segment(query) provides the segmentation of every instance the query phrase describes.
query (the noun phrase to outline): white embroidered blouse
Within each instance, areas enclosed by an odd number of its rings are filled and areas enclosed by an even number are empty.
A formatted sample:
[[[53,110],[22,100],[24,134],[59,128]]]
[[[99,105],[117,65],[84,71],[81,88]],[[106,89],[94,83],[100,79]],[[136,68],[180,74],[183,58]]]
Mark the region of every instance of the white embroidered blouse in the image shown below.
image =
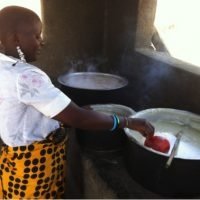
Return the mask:
[[[71,100],[66,95],[53,85],[48,76],[38,68],[28,63],[23,63],[17,59],[0,54],[0,136],[3,142],[8,145],[13,147],[27,145],[35,141],[41,141],[52,131],[59,127],[59,122],[51,118],[55,116],[66,107],[67,107]]]

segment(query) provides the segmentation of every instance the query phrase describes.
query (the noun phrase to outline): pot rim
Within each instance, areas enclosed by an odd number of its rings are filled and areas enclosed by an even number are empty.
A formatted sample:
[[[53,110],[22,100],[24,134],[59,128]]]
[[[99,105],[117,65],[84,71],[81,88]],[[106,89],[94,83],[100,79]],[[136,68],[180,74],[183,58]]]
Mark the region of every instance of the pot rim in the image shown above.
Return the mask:
[[[89,107],[95,111],[97,111],[105,113],[111,114],[111,113],[120,115],[120,113],[119,113],[120,111],[119,110],[126,110],[124,111],[129,112],[130,115],[127,115],[127,117],[134,115],[136,112],[131,108],[127,106],[121,104],[107,103],[105,104],[94,104],[88,105]],[[117,114],[116,112],[118,111],[119,111]]]
[[[162,115],[162,112],[169,115],[169,120],[171,117],[171,122],[176,123],[181,126],[180,127],[179,129],[176,133],[185,127],[186,127],[188,131],[188,127],[191,128],[188,132],[194,130],[191,130],[195,124],[200,124],[200,115],[198,115],[194,113],[188,111],[175,109],[171,108],[150,108],[152,109],[148,109],[137,112],[131,116],[129,117],[135,118],[139,117],[140,118],[145,118],[149,120],[148,117],[145,117],[145,114],[147,114],[146,116],[153,114],[161,113]],[[145,146],[144,145],[144,140],[146,139],[137,132],[126,128],[124,130],[129,139],[141,147],[146,150],[157,154],[165,157],[169,157],[172,148],[170,148],[170,152],[166,153],[159,152]],[[186,160],[200,160],[200,157],[196,158],[193,156],[191,157],[187,157],[187,155],[177,153],[174,158],[176,158]],[[183,129],[185,133],[183,133],[185,143],[188,138],[187,138],[189,134]],[[200,129],[196,129],[199,133],[200,135]],[[154,121],[149,121],[154,125]],[[173,144],[172,142],[172,146],[173,148]],[[181,117],[183,118],[178,118]]]
[[[98,72],[78,72],[68,73],[67,71],[67,73],[60,75],[57,79],[59,83],[65,86],[70,88],[86,90],[101,91],[107,91],[116,90],[124,87],[128,85],[128,80],[125,78],[121,76],[113,74]],[[93,88],[79,87],[68,84],[63,80],[66,78],[79,78],[84,76],[91,77],[97,76],[98,77],[111,78],[120,81],[120,83],[121,85],[116,86],[112,88]]]

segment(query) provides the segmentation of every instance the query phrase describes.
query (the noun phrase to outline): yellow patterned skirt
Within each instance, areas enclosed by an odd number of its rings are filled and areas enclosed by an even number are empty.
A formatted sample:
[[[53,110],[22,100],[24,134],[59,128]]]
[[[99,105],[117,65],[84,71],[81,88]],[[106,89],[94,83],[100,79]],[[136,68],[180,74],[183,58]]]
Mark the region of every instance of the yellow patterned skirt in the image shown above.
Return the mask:
[[[18,199],[20,198],[27,199],[31,198],[36,199],[36,198],[43,199],[59,199],[64,198],[64,193],[65,175],[64,171],[66,158],[65,151],[65,146],[66,142],[65,140],[56,144],[50,140],[46,140],[42,142],[36,142],[30,145],[25,146],[15,147],[3,146],[1,151],[0,162],[0,198],[9,199]]]

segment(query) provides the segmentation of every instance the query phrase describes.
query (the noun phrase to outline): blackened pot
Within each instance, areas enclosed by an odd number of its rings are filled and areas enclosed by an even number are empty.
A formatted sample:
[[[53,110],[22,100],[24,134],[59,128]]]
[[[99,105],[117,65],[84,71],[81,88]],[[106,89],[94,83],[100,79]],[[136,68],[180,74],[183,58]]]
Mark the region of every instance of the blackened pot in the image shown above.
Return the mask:
[[[104,73],[88,72],[78,72],[74,73],[67,73],[63,74],[58,77],[58,81],[61,85],[60,89],[67,95],[76,103],[80,106],[90,105],[91,104],[112,103],[121,104],[125,104],[125,100],[123,97],[123,93],[128,83],[127,79],[124,78],[116,75]]]
[[[77,137],[79,142],[81,146],[82,147],[87,150],[96,151],[100,152],[101,151],[117,151],[123,148],[125,145],[127,141],[127,137],[123,129],[118,129],[112,132],[108,130],[106,131],[88,131],[77,129]],[[106,114],[110,115],[115,114],[119,116],[125,116],[127,117],[132,115],[136,112],[135,111],[128,107],[123,105],[115,104],[95,104],[84,107],[88,109],[89,109]]]
[[[127,143],[125,157],[126,165],[131,176],[142,185],[146,188],[154,192],[170,198],[191,198],[200,196],[200,185],[199,187],[200,174],[200,116],[186,111],[171,109],[160,108],[156,109],[149,109],[136,113],[133,117],[145,118],[153,124],[155,128],[155,135],[161,135],[170,141],[170,149],[168,153],[161,153],[145,146],[144,143],[145,138],[138,133],[129,129],[124,129],[129,139]],[[165,168],[176,139],[176,135],[181,129],[182,133],[180,142],[174,158],[169,168]]]

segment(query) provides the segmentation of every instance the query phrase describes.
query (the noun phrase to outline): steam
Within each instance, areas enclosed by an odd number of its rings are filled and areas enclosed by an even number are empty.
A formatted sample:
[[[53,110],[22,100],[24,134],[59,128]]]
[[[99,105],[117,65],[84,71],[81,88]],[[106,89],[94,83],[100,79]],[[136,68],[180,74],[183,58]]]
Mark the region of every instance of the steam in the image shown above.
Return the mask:
[[[107,59],[103,57],[99,56],[95,57],[93,57],[80,59],[70,58],[72,59],[67,58],[66,60],[66,64],[65,64],[68,69],[68,73],[79,72],[83,71],[86,72],[97,72],[101,71],[100,68],[107,63]]]
[[[169,80],[170,80],[169,77],[172,76],[171,69],[164,64],[154,64],[156,63],[148,65],[145,67],[144,68],[142,74],[139,78],[139,88],[140,88],[138,92],[139,100],[139,106],[140,104],[141,108],[145,108],[147,105],[151,105],[151,102],[155,102],[154,101],[158,102],[158,99],[162,99],[166,92],[167,92],[165,88],[167,88],[170,83]]]
[[[125,55],[121,58],[120,74],[128,78],[129,82],[128,88],[125,94],[127,97],[127,105],[137,110],[142,110],[151,107],[165,106],[167,99],[171,82],[169,81],[175,78],[173,73],[174,69],[166,63],[160,62],[156,59],[152,59],[152,58],[142,54],[142,52],[138,52],[134,56],[129,54]]]

